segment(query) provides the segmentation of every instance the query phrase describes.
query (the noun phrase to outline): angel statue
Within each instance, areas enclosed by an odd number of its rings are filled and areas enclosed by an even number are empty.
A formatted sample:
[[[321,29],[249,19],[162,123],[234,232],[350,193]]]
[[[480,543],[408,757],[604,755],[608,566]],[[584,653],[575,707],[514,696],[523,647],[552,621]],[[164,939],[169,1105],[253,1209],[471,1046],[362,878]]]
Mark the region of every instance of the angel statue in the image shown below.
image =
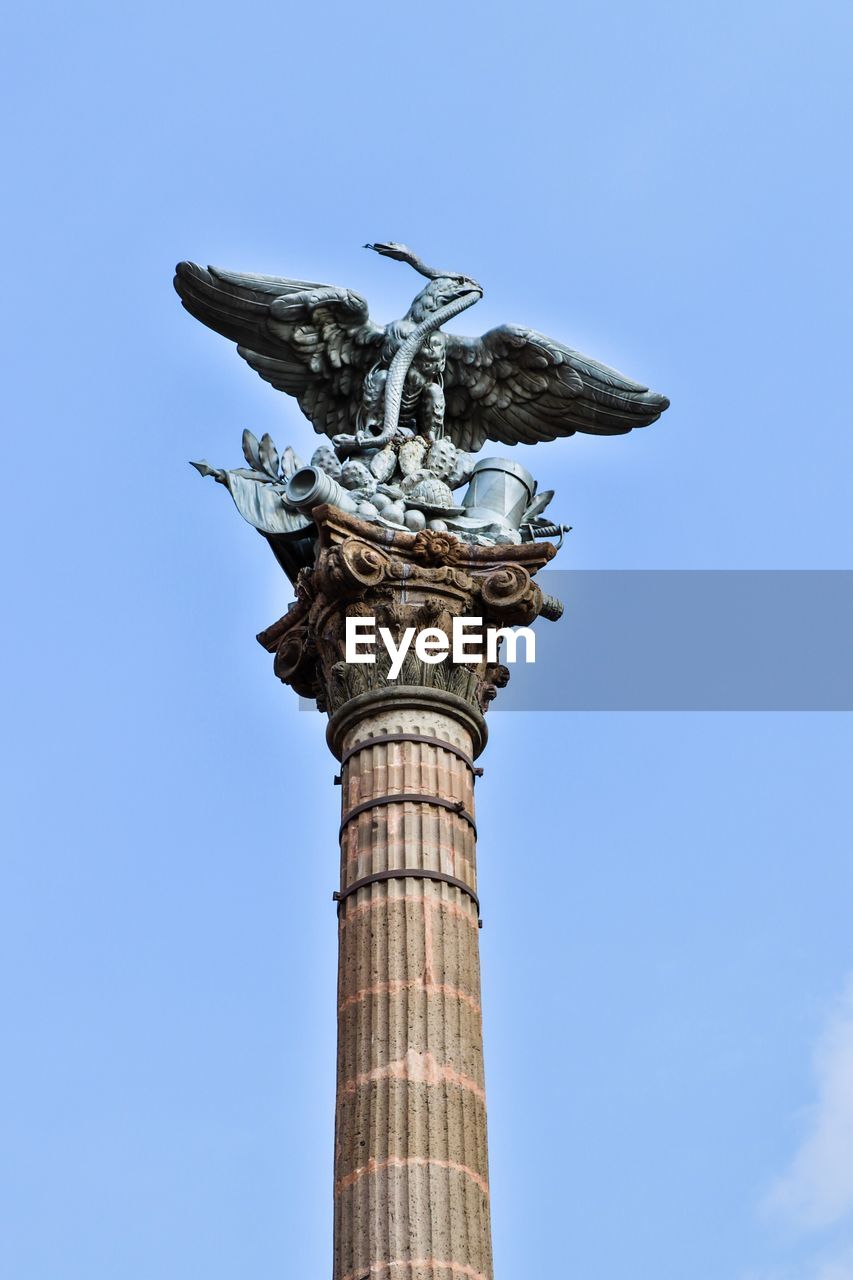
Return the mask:
[[[502,466],[524,484],[530,499],[512,520],[504,510],[491,522],[483,515],[482,484],[474,499],[455,506],[452,490],[469,480],[476,469],[473,457],[489,439],[506,445],[538,443],[581,432],[604,435],[620,434],[653,423],[669,405],[667,398],[578,352],[533,330],[505,324],[476,339],[443,333],[442,326],[483,297],[482,285],[463,274],[428,267],[408,246],[391,242],[364,246],[387,257],[406,262],[428,280],[403,319],[381,326],[370,319],[366,299],[349,289],[276,277],[241,274],[180,262],[174,284],[185,308],[205,324],[236,343],[238,352],[265,381],[295,397],[317,432],[330,438],[332,446],[320,446],[311,461],[335,486],[321,485],[317,500],[346,505],[362,517],[400,528],[448,527],[458,536],[477,542],[514,541],[537,535],[536,522],[546,504],[526,469],[508,461]],[[267,436],[259,443],[247,432],[243,444],[250,472],[219,472],[203,464],[195,464],[227,485],[246,516],[229,476],[278,486],[279,517],[287,527],[306,529],[308,501],[295,502],[304,489],[290,484],[299,462],[289,449],[281,460]],[[265,515],[251,521],[266,534]]]

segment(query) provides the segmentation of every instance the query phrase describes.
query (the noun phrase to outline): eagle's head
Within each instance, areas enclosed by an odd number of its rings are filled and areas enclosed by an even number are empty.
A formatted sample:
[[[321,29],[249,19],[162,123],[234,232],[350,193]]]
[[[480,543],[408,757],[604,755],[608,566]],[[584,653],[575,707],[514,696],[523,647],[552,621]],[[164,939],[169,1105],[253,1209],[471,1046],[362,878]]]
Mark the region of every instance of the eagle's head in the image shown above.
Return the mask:
[[[471,305],[483,296],[483,288],[479,283],[463,275],[451,274],[436,277],[419,293],[410,306],[407,318],[418,324],[429,315],[469,295]]]
[[[395,242],[381,242],[364,246],[385,256],[408,263],[421,274],[427,277],[430,282],[415,299],[406,318],[418,323],[432,313],[470,294],[472,303],[483,296],[483,288],[478,282],[462,274],[443,271],[429,267],[406,245]]]

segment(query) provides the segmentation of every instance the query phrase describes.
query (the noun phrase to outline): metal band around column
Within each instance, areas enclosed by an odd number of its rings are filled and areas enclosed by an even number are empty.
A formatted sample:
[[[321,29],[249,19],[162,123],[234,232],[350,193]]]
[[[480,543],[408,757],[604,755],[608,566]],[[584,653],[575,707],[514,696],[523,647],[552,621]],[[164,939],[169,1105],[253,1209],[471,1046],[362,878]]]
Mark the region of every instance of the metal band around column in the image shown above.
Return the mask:
[[[426,804],[444,808],[458,815],[470,825],[476,837],[477,831],[475,819],[464,807],[464,801],[455,801],[436,796],[416,793],[403,793],[374,797],[355,806],[344,814],[339,830],[339,840],[341,839],[348,824],[359,815],[373,808],[400,803],[411,803]]]
[[[469,897],[479,912],[480,904],[476,892],[462,880],[444,873],[418,868],[404,868],[383,871],[358,879],[344,889],[333,893],[333,900],[337,902],[339,909],[347,898],[362,888],[374,883],[386,882],[390,880],[411,878],[446,883],[459,889]]]
[[[344,753],[341,759],[342,767],[353,756],[369,747],[391,743],[418,743],[435,747],[450,752],[462,761],[469,769],[475,777],[482,777],[483,769],[474,765],[472,758],[459,747],[440,738],[433,736],[401,732],[372,737],[364,740],[348,748]]]

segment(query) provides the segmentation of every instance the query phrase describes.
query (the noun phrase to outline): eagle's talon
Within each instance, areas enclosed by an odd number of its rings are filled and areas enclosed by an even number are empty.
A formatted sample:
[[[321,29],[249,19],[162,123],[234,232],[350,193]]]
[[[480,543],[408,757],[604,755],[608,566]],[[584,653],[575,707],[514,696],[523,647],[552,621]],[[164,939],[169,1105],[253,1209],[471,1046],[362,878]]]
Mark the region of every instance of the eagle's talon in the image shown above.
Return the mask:
[[[352,453],[357,451],[360,447],[357,435],[342,433],[331,437],[332,443],[338,456],[342,460],[346,460]]]

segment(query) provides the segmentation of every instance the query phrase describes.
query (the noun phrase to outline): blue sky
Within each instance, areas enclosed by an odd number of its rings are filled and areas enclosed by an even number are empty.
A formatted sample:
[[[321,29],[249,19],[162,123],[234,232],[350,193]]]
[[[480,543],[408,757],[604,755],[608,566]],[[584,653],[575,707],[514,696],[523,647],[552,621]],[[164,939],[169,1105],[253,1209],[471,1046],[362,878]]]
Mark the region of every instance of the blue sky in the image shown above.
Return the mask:
[[[188,458],[236,466],[243,427],[310,451],[312,433],[295,408],[250,374],[227,345],[183,314],[170,286],[176,259],[347,284],[365,293],[382,321],[402,313],[414,289],[406,268],[362,252],[366,239],[396,239],[483,282],[487,295],[459,328],[474,333],[508,320],[541,329],[666,391],[673,406],[657,426],[621,439],[578,438],[519,455],[559,497],[559,514],[574,527],[559,568],[851,568],[850,511],[850,6],[840,3],[439,3],[425,5],[39,4],[7,17],[4,326],[6,416],[4,698],[3,1017],[0,1271],[16,1280],[172,1280],[329,1274],[334,1044],[336,793],[320,722],[279,685],[253,635],[284,612],[290,593],[266,548]],[[841,714],[494,714],[479,801],[483,967],[497,1276],[567,1275],[594,1280],[850,1280],[853,1275],[853,954],[850,921],[850,718]]]

